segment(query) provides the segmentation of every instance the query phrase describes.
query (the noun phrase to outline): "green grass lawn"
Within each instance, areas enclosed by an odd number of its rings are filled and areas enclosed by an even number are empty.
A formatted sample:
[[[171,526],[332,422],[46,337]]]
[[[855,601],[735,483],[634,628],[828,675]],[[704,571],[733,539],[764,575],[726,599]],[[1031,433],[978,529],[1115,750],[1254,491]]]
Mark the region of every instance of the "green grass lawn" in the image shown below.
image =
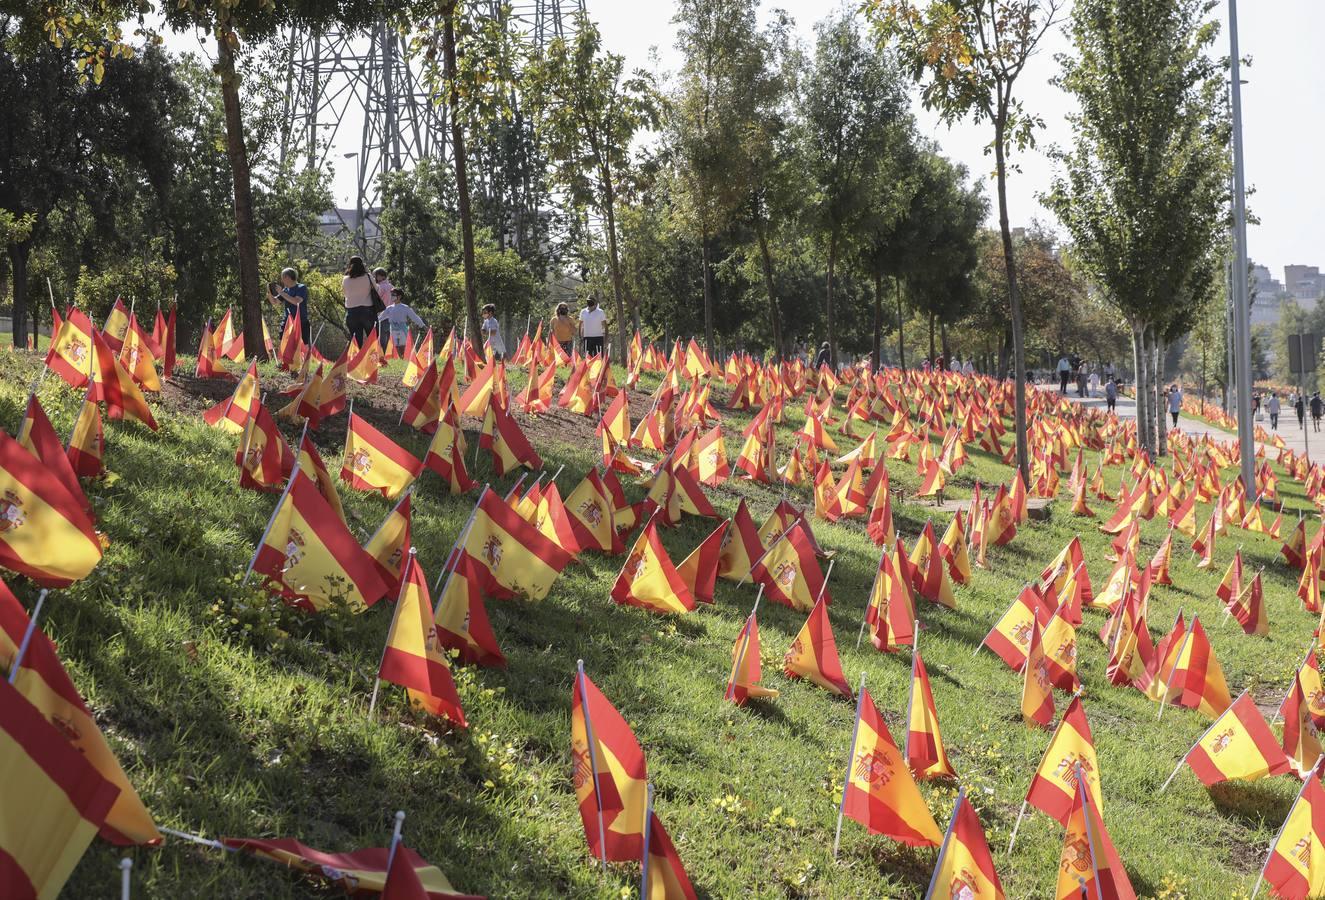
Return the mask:
[[[590,861],[574,800],[569,749],[571,685],[577,659],[632,726],[647,755],[657,808],[701,897],[923,897],[937,853],[910,849],[845,822],[839,860],[830,852],[855,705],[781,674],[781,659],[805,616],[769,603],[760,608],[765,683],[782,691],[779,700],[737,708],[721,700],[733,642],[754,599],[755,587],[719,581],[715,605],[672,619],[613,604],[607,595],[622,559],[585,554],[539,603],[490,601],[486,606],[509,669],[456,669],[470,729],[454,732],[409,712],[402,690],[385,685],[375,718],[366,710],[392,609],[384,603],[357,617],[290,611],[240,580],[276,498],[239,489],[232,436],[202,426],[198,413],[211,401],[171,389],[158,434],[132,424],[107,423],[109,478],[87,485],[110,549],[90,578],[51,597],[43,621],[143,799],[161,825],[209,836],[284,836],[333,852],[387,844],[395,809],[406,810],[405,841],[446,872],[458,890],[498,897],[621,897],[638,890],[638,866],[615,865],[605,874]],[[1079,667],[1102,772],[1105,820],[1139,896],[1205,898],[1246,896],[1299,785],[1291,777],[1206,789],[1187,771],[1160,797],[1163,779],[1210,722],[1194,711],[1172,708],[1157,723],[1155,706],[1136,691],[1107,685],[1099,613],[1086,612]],[[1099,590],[1112,569],[1098,525],[1112,505],[1092,502],[1101,519],[1073,518],[1062,496],[1048,521],[1030,523],[957,593],[956,611],[921,603],[922,646],[950,758],[982,818],[1008,897],[1052,897],[1063,831],[1043,814],[1030,813],[1009,856],[1009,832],[1050,733],[1025,728],[1019,717],[1020,678],[978,643],[1021,588],[1076,534],[1082,536],[1091,579]],[[1296,573],[1283,566],[1276,541],[1235,529],[1221,540],[1213,569],[1195,570],[1184,543],[1174,541],[1173,586],[1153,589],[1150,624],[1157,640],[1180,608],[1203,618],[1234,695],[1249,688],[1263,707],[1278,704],[1316,624],[1295,598]],[[879,554],[859,524],[814,522],[818,542],[836,552],[831,617],[848,681],[865,681],[901,743],[911,660],[854,645]],[[232,898],[328,896],[269,863],[169,839],[161,849],[134,849],[136,896]],[[425,472],[415,502],[414,538],[424,569],[435,577],[475,498],[450,496]],[[1251,569],[1264,566],[1270,637],[1249,637],[1223,618],[1214,587],[1239,543]],[[534,439],[564,493],[597,461],[593,422],[561,411],[546,418],[563,436]],[[15,430],[39,362],[21,353],[0,353],[0,427]],[[72,898],[111,895],[121,851],[98,841],[83,859],[65,893]],[[778,489],[734,481],[708,494],[724,516],[744,497],[760,523],[782,495]],[[405,397],[394,362],[379,391],[356,390],[356,409],[393,424]],[[1005,482],[1012,469],[971,445],[971,461],[950,483],[950,496],[966,496],[976,481]],[[341,494],[357,536],[367,538],[392,504],[345,487]],[[58,431],[67,435],[82,396],[49,377],[39,394]],[[929,504],[895,504],[896,524],[908,547],[930,516],[940,530],[948,518]],[[662,540],[678,562],[715,524],[689,517]],[[333,475],[339,468],[345,416],[325,421],[317,438]],[[946,827],[957,786],[921,785],[940,828]],[[1280,472],[1287,520],[1312,506]],[[728,453],[734,460],[747,414],[724,414]],[[893,482],[913,494],[919,481],[912,464],[888,462]],[[1148,559],[1168,528],[1158,517],[1144,526],[1142,560]],[[802,420],[798,403],[778,433],[781,463]],[[386,430],[421,457],[429,438],[410,429]],[[36,590],[9,578],[29,607]],[[811,503],[804,489],[790,492],[797,504]],[[472,474],[492,478],[484,458]]]

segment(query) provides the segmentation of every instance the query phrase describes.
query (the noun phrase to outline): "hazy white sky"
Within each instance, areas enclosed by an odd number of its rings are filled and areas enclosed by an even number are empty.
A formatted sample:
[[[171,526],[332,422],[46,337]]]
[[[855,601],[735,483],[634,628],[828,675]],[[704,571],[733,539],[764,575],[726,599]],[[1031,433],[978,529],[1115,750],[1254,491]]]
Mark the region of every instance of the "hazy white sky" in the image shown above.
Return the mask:
[[[1253,66],[1244,72],[1244,127],[1248,183],[1256,190],[1249,202],[1262,224],[1249,229],[1249,248],[1253,259],[1266,265],[1282,280],[1284,264],[1325,265],[1320,223],[1325,213],[1325,182],[1321,171],[1325,154],[1325,78],[1321,73],[1320,41],[1325,31],[1325,0],[1244,0],[1239,6],[1242,57],[1252,56]],[[674,45],[673,3],[636,0],[587,0],[588,13],[600,24],[605,44],[637,66],[650,66],[650,49],[656,47],[662,69],[675,69],[680,63]],[[1022,76],[1020,92],[1027,108],[1038,113],[1047,125],[1039,138],[1042,149],[1053,143],[1068,144],[1071,135],[1065,117],[1074,104],[1048,81],[1059,69],[1052,56],[1069,48],[1067,40],[1057,28]],[[916,103],[921,129],[940,144],[945,154],[966,164],[975,176],[989,176],[993,160],[982,153],[992,134],[988,128],[965,124],[949,129]],[[1053,171],[1042,153],[1033,151],[1017,160],[1023,170],[1009,179],[1009,213],[1014,226],[1035,218],[1055,224],[1035,198],[1047,188]],[[765,10],[778,6],[790,13],[807,43],[813,39],[813,24],[835,7],[824,0],[765,0]],[[1228,52],[1226,27],[1215,49],[1223,56]],[[1218,14],[1226,20],[1226,0],[1222,0]],[[991,183],[991,223],[996,221]]]
[[[1249,229],[1250,255],[1282,279],[1284,264],[1325,265],[1320,223],[1325,211],[1325,182],[1321,172],[1325,151],[1325,78],[1320,73],[1320,40],[1325,31],[1325,0],[1243,0],[1239,10],[1243,57],[1251,56],[1254,65],[1244,72],[1244,128],[1248,184],[1255,190],[1249,204],[1262,223]],[[589,13],[600,25],[606,47],[625,56],[632,67],[651,68],[655,63],[664,71],[676,70],[681,60],[675,48],[674,3],[663,0],[585,0]],[[1027,108],[1041,115],[1047,126],[1039,135],[1041,148],[1070,142],[1070,132],[1065,118],[1073,103],[1048,81],[1059,69],[1052,56],[1069,48],[1061,29],[1056,27],[1022,77],[1019,92]],[[964,122],[949,129],[916,103],[916,114],[923,131],[939,143],[945,155],[965,163],[975,177],[989,179],[993,161],[982,152],[991,137],[989,128]],[[1042,151],[1032,151],[1015,160],[1022,170],[1009,178],[1009,209],[1014,226],[1036,219],[1057,226],[1035,197],[1049,186],[1052,170]],[[775,6],[790,13],[806,43],[813,42],[813,24],[835,9],[834,0],[764,0],[764,15]],[[354,193],[352,164],[342,162],[333,183],[339,203]],[[170,35],[167,43],[174,49],[197,50],[197,41],[188,35]],[[1221,56],[1228,52],[1226,28],[1215,49]],[[1226,18],[1227,0],[1220,0],[1219,15]],[[991,224],[996,221],[990,181]],[[347,128],[352,137],[358,126]]]

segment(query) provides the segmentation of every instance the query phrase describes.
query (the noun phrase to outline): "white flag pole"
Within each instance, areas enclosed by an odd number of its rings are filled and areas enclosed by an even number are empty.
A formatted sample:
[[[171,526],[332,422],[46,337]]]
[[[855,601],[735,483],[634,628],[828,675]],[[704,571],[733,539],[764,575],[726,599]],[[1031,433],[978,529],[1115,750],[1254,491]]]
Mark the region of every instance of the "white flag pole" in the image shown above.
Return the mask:
[[[121,873],[121,900],[130,900],[131,896],[131,872],[133,865],[133,859],[126,857],[120,860],[119,866]]]
[[[398,848],[402,839],[402,831],[403,825],[406,815],[403,810],[398,810],[394,816],[394,826],[388,853],[387,866],[387,877],[389,877],[391,866]]]
[[[255,552],[248,565],[242,584],[246,584],[252,572],[262,548],[266,543],[278,515],[300,471],[298,456],[296,456],[290,477],[256,547]]]
[[[490,488],[489,484],[485,484],[467,521],[456,541],[448,557],[447,565],[439,575],[433,589],[435,593],[441,584],[443,574],[447,575],[446,586],[438,596],[437,611],[440,611],[441,598],[445,596],[446,589],[449,589],[450,575],[453,574],[452,563],[457,553],[467,539],[482,502]]]
[[[44,588],[40,593],[8,675],[8,684],[14,684],[23,661],[37,627],[38,619],[49,591]]]
[[[833,857],[836,861],[839,851],[841,831],[843,822],[846,794],[850,784],[851,774],[854,762],[862,708],[866,675],[862,671],[857,699],[857,707],[853,727],[853,732],[841,799],[837,818],[833,848]]]
[[[724,698],[734,702],[736,678],[741,673],[750,641],[750,629],[756,620],[757,609],[761,599],[764,587],[761,583],[758,590],[755,602],[751,612],[746,621],[741,649],[735,660]]]

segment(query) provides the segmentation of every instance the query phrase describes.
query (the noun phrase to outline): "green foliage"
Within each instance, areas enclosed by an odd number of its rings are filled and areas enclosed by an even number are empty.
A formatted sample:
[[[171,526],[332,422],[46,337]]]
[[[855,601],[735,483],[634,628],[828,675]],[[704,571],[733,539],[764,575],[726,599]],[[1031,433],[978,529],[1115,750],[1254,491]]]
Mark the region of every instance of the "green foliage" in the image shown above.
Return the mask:
[[[521,319],[532,315],[536,319],[547,314],[538,307],[545,288],[533,275],[519,254],[510,249],[498,249],[490,234],[481,231],[475,235],[475,264],[480,305],[490,303],[497,304],[499,317],[509,317],[512,326]],[[441,318],[444,329],[463,322],[464,285],[463,270],[458,259],[452,259],[438,268],[433,287],[434,302],[418,310],[422,316],[428,311]]]
[[[126,259],[119,265],[107,265],[93,272],[85,266],[80,269],[74,295],[75,304],[99,321],[106,315],[117,297],[122,297],[127,308],[133,300],[137,302],[144,315],[158,304],[168,308],[174,290],[176,275],[173,265],[164,259],[161,253],[161,239],[156,239],[146,246],[140,259]]]

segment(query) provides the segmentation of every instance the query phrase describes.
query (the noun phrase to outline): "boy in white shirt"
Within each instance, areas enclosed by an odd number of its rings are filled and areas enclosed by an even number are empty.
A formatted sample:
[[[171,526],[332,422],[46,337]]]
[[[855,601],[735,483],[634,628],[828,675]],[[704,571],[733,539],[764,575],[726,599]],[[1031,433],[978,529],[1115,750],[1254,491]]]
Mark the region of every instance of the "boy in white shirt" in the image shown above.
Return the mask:
[[[496,309],[494,304],[486,304],[481,308],[482,318],[480,325],[481,336],[491,347],[496,360],[505,359],[505,349],[499,323],[495,315]]]

